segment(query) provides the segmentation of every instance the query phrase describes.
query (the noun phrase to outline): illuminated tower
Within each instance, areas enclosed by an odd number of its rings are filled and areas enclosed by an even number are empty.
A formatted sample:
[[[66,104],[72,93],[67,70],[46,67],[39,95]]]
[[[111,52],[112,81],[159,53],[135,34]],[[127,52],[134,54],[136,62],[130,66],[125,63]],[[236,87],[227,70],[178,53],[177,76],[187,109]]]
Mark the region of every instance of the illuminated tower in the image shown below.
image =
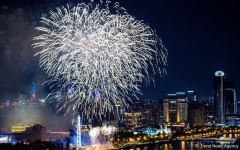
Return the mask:
[[[225,80],[224,76],[224,72],[222,71],[217,71],[215,72],[214,83],[214,96],[215,118],[216,123],[219,123],[224,124],[225,122],[225,111],[223,95],[224,89],[224,80]]]
[[[167,100],[164,100],[163,105],[163,112],[164,122],[166,123],[170,123],[170,117],[169,104]]]
[[[76,127],[77,129],[77,143],[76,148],[81,148],[81,119],[79,114],[77,118],[77,123]]]
[[[34,101],[36,100],[36,84],[34,83],[32,83],[31,90],[31,100]]]

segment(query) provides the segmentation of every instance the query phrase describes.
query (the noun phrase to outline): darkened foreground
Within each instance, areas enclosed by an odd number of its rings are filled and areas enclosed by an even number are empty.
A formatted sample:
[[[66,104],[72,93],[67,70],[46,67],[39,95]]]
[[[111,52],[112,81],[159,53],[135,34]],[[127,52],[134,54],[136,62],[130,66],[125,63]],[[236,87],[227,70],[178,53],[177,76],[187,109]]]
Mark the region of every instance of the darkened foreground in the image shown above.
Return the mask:
[[[8,143],[4,144],[0,144],[0,150],[47,150],[45,149],[52,150],[62,150],[64,149],[62,144],[56,144],[52,142],[38,141],[32,143],[31,144],[17,143],[15,145]]]

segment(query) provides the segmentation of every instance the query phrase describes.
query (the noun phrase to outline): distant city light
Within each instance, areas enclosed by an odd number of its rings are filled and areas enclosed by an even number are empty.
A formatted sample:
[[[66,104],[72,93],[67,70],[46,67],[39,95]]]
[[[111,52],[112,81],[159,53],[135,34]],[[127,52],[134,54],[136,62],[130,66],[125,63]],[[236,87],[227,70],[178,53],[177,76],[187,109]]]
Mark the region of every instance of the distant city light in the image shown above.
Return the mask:
[[[177,95],[184,95],[186,93],[184,92],[176,92]]]
[[[176,96],[176,94],[168,94],[168,96]]]

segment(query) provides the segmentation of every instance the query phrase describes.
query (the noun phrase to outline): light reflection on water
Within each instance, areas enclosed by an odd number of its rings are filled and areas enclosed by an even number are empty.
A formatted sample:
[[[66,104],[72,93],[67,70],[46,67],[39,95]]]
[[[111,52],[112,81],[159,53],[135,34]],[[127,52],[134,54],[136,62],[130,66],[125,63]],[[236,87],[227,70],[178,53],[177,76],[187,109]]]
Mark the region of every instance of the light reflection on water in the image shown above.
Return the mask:
[[[150,146],[143,146],[145,147],[130,149],[133,150],[194,150],[203,148],[200,146],[203,144],[214,144],[214,142],[205,143],[193,141],[189,142],[185,141],[179,141],[181,142],[176,142],[169,144],[170,143],[166,144]],[[211,148],[204,148],[204,150],[211,150]]]
[[[220,144],[215,141],[209,141],[205,140],[207,141],[179,141],[171,143],[163,144],[159,144],[144,146],[136,148],[130,149],[133,150],[196,150],[201,149],[208,150],[212,150],[212,148],[204,147],[204,148],[202,147],[203,145]],[[224,135],[224,137],[235,138],[239,138],[240,136],[240,134],[227,134],[229,135]],[[234,144],[233,142],[232,144]]]

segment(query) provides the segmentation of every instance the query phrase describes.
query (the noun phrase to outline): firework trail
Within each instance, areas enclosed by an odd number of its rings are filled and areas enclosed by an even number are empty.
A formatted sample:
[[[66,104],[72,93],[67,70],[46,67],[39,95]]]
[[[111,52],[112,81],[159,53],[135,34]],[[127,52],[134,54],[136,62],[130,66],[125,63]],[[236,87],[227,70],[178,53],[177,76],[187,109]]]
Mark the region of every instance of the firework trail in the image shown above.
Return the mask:
[[[40,58],[40,65],[47,73],[51,79],[46,82],[52,86],[52,91],[48,98],[57,104],[58,111],[64,111],[67,113],[72,110],[75,112],[81,111],[83,115],[89,117],[95,115],[101,116],[113,110],[115,105],[120,105],[127,106],[132,98],[137,98],[141,94],[140,87],[140,83],[144,81],[149,84],[152,80],[155,74],[164,74],[167,63],[167,51],[162,42],[153,30],[141,20],[136,19],[128,13],[124,8],[120,7],[118,3],[111,4],[109,1],[97,3],[92,1],[89,3],[81,3],[73,7],[68,6],[57,8],[49,13],[49,17],[41,17],[42,26],[36,28],[39,32],[38,36],[34,37],[34,42],[33,47],[42,49],[36,53]]]

